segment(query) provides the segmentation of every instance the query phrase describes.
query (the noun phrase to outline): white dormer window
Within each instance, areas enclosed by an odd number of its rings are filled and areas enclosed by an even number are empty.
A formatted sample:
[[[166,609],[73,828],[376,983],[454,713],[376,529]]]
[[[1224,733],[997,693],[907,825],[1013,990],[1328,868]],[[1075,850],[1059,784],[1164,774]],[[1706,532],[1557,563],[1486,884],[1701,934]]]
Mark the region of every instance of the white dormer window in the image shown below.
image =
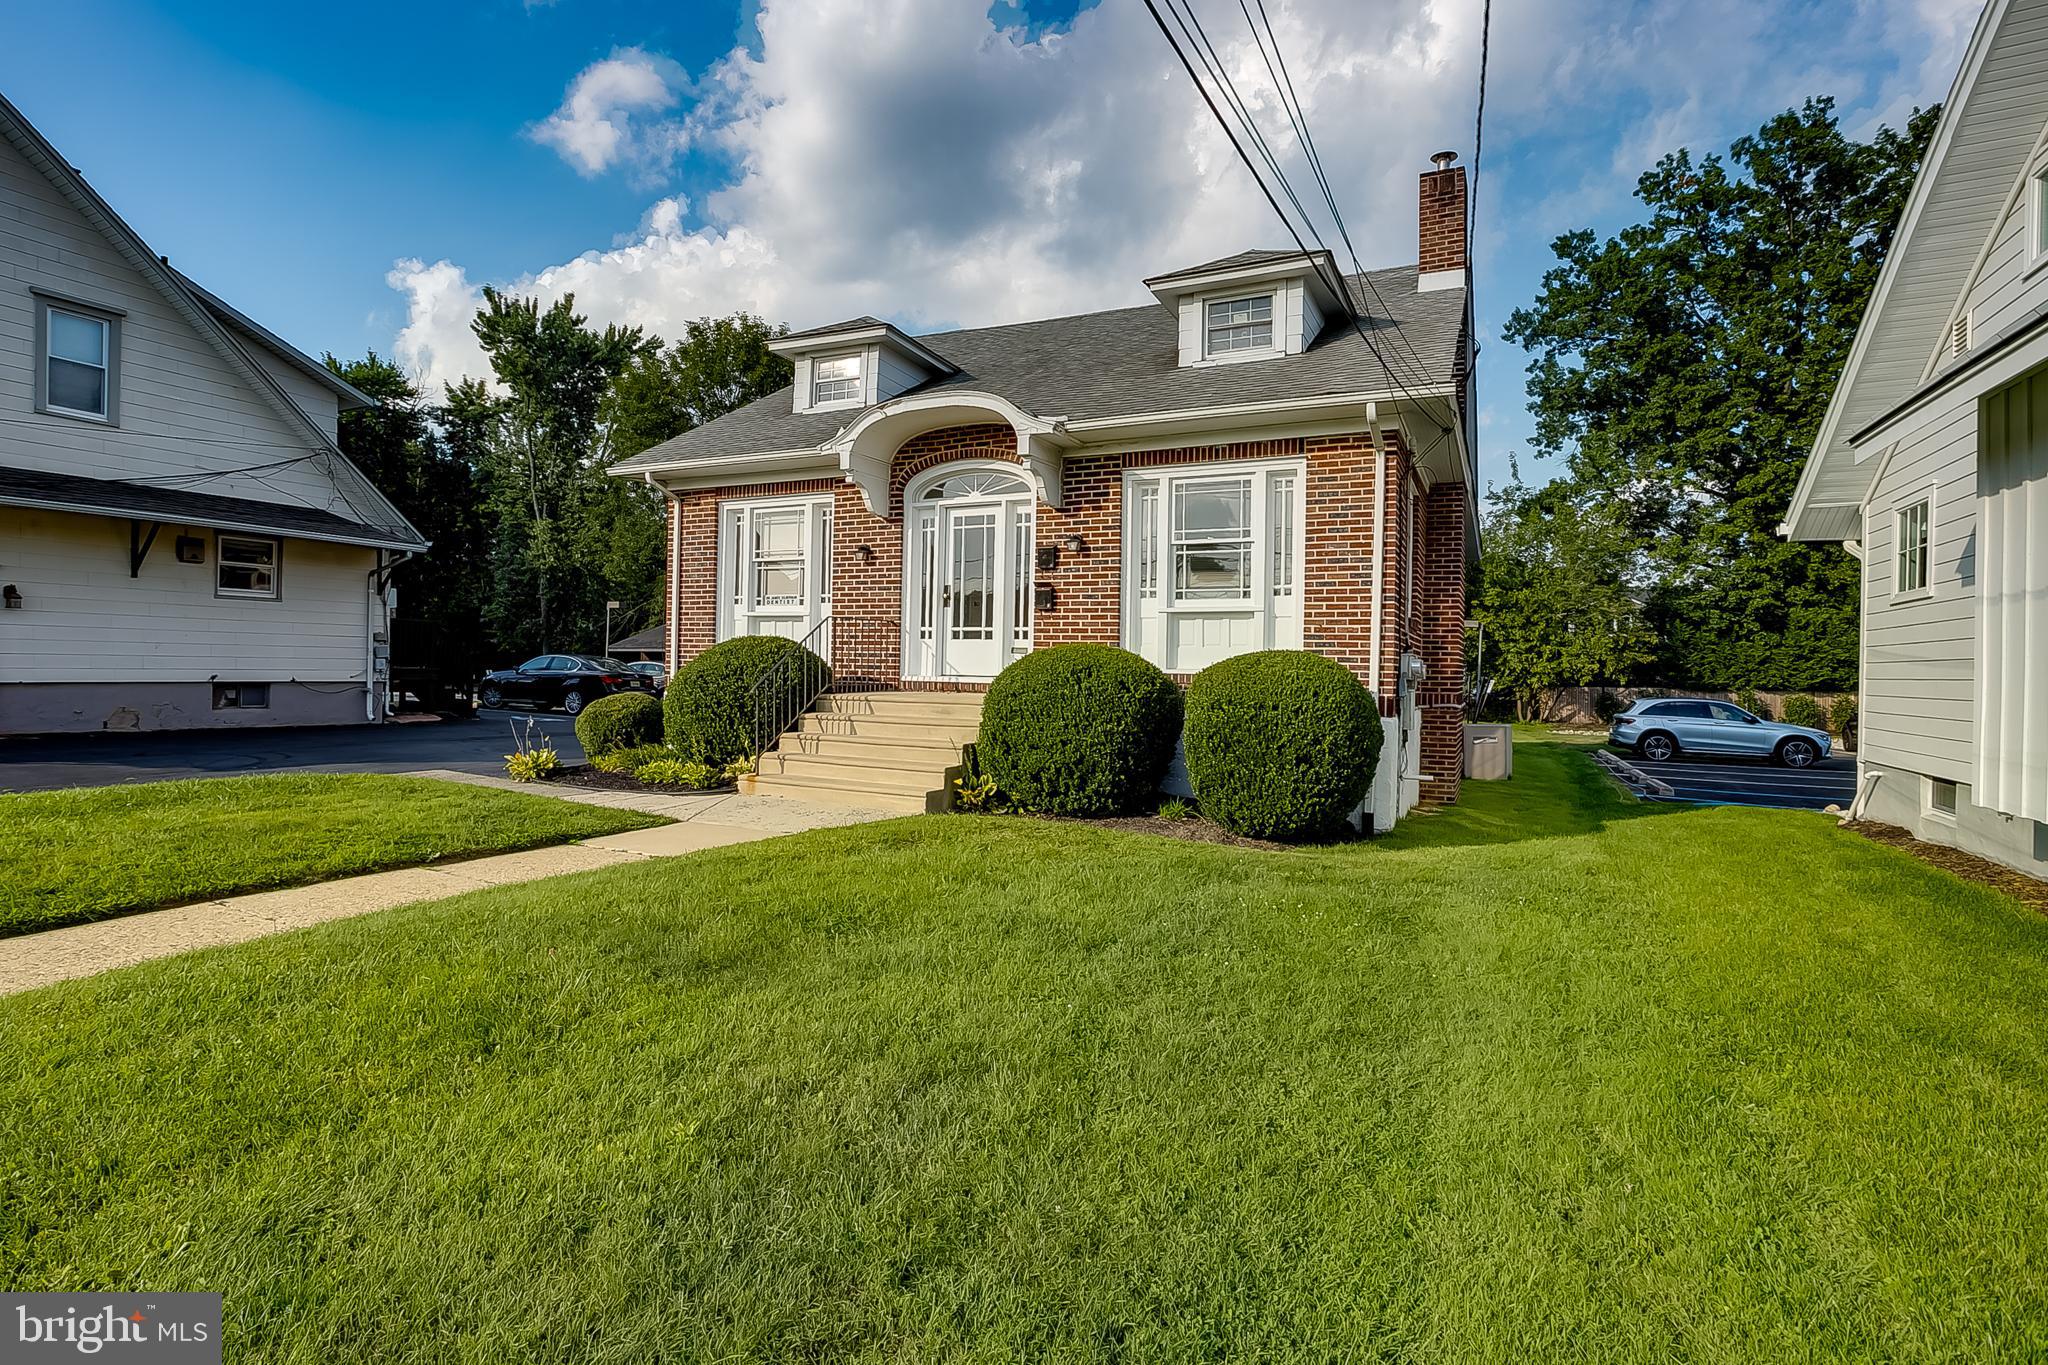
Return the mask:
[[[1273,294],[1267,293],[1235,298],[1209,300],[1206,306],[1206,353],[1213,357],[1248,352],[1270,351],[1274,348],[1273,331]]]
[[[859,401],[862,391],[862,357],[857,353],[814,360],[812,368],[811,405],[817,407]]]

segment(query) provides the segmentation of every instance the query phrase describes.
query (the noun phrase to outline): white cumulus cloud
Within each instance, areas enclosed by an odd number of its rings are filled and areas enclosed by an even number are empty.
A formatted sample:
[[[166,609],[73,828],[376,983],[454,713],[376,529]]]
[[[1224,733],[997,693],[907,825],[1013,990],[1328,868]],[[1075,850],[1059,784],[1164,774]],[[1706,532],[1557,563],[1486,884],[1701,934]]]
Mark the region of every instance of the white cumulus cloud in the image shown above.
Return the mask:
[[[588,316],[672,335],[686,319],[744,309],[800,327],[869,312],[918,328],[976,325],[1144,302],[1143,277],[1250,246],[1290,244],[1140,3],[1086,8],[1065,28],[1035,33],[961,0],[760,0],[751,41],[693,78],[664,56],[624,47],[576,75],[560,108],[529,131],[583,175],[659,173],[687,145],[731,169],[724,186],[693,203],[662,197],[613,244],[495,282],[547,302],[571,291]],[[1954,50],[1968,27],[1967,0],[1853,0],[1864,22],[1846,30],[1827,13],[1760,0],[1545,0],[1495,9],[1482,198],[1481,266],[1620,203],[1649,159],[1681,141],[1714,147],[1808,93],[1839,92],[1852,127],[1944,93],[1928,49]],[[1440,147],[1471,153],[1481,0],[1267,0],[1296,90],[1362,260],[1370,267],[1415,260],[1416,176]],[[401,260],[389,276],[408,308],[395,353],[430,382],[485,372],[468,325],[480,291],[457,262]],[[1261,54],[1231,0],[1195,0],[1220,57],[1298,187],[1312,185]],[[1802,24],[1833,29],[1833,43],[1798,42]]]

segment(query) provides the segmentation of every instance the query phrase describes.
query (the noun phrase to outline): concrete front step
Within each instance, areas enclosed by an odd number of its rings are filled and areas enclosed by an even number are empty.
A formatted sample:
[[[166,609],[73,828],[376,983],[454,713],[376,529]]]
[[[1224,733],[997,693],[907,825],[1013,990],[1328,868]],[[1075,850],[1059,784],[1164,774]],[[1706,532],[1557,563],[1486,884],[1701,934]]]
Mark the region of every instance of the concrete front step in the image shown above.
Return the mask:
[[[957,754],[951,763],[926,761],[902,765],[874,764],[841,755],[824,756],[777,751],[761,756],[756,774],[765,777],[792,777],[804,780],[914,796],[949,788],[951,779],[959,775]]]
[[[846,715],[884,720],[909,720],[958,719],[979,721],[984,697],[979,693],[927,692],[878,692],[874,693],[828,693],[818,699],[813,711],[822,715]]]
[[[871,716],[808,713],[799,718],[795,735],[806,738],[831,737],[910,747],[950,748],[955,751],[976,739],[978,732],[978,719],[951,718],[887,719]]]
[[[773,753],[792,758],[812,758],[855,766],[891,769],[934,771],[959,763],[963,744],[973,737],[955,740],[926,728],[907,735],[878,736],[865,732],[843,733],[801,730],[783,735]],[[913,727],[891,727],[909,732]]]
[[[830,780],[823,781],[791,773],[782,775],[758,774],[741,779],[741,793],[785,797],[826,805],[888,812],[898,814],[921,814],[945,808],[940,800],[930,795],[912,795]]]

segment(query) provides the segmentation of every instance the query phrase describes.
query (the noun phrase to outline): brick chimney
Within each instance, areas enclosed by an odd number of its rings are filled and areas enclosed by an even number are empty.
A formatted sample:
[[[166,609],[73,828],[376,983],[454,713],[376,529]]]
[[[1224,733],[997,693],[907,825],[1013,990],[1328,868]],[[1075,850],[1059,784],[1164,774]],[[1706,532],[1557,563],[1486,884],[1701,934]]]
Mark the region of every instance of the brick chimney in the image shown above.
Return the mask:
[[[1462,276],[1468,265],[1467,234],[1467,181],[1465,167],[1453,165],[1458,154],[1446,150],[1431,157],[1435,169],[1420,175],[1419,208],[1419,269],[1427,289],[1430,276],[1455,271],[1460,278],[1443,280],[1443,284],[1463,285]]]

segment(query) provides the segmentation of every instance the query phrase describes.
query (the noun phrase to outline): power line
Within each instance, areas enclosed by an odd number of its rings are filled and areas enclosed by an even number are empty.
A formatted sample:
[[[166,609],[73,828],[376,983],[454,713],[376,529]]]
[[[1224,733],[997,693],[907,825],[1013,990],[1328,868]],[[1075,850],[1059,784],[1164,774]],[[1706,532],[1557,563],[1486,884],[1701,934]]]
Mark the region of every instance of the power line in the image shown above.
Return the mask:
[[[1360,260],[1326,172],[1276,34],[1263,0],[1256,0],[1265,31],[1263,42],[1245,0],[1238,3],[1286,114],[1320,188],[1335,227],[1358,277],[1371,293],[1383,313],[1391,317],[1392,311]],[[1396,342],[1407,352],[1417,384],[1427,384],[1429,371],[1405,330],[1395,329]],[[1451,413],[1446,403],[1447,418]]]
[[[1471,183],[1467,232],[1467,246],[1468,260],[1476,238],[1476,233],[1480,164],[1483,147],[1484,112],[1490,39],[1490,20],[1491,0],[1485,0],[1482,12],[1482,32]]]
[[[1261,192],[1289,232],[1299,250],[1309,258],[1319,278],[1323,278],[1323,264],[1309,249],[1294,221],[1285,211],[1253,161],[1229,120],[1225,118],[1214,97],[1162,17],[1154,0],[1144,0],[1148,11],[1234,149],[1251,173]],[[1416,408],[1428,413],[1428,405],[1408,388],[1400,373],[1374,341],[1357,317],[1352,294],[1340,274],[1333,291],[1343,304],[1347,319],[1356,333],[1378,361],[1400,395]],[[1323,255],[1332,255],[1316,231],[1312,220],[1301,206],[1263,139],[1256,125],[1247,114],[1242,114],[1246,135],[1259,146],[1269,165],[1273,165],[1282,189],[1301,213],[1303,224]],[[1190,23],[1196,31],[1201,31],[1200,19],[1192,14],[1191,0],[1179,0],[1189,8],[1188,18],[1184,21],[1175,0],[1166,0],[1185,33]],[[1233,102],[1233,110],[1243,110],[1242,101],[1235,98],[1235,90],[1226,73],[1217,70],[1218,85]],[[1455,410],[1445,401],[1444,408],[1446,426],[1456,424]],[[1368,288],[1373,288],[1370,279],[1361,273]]]

